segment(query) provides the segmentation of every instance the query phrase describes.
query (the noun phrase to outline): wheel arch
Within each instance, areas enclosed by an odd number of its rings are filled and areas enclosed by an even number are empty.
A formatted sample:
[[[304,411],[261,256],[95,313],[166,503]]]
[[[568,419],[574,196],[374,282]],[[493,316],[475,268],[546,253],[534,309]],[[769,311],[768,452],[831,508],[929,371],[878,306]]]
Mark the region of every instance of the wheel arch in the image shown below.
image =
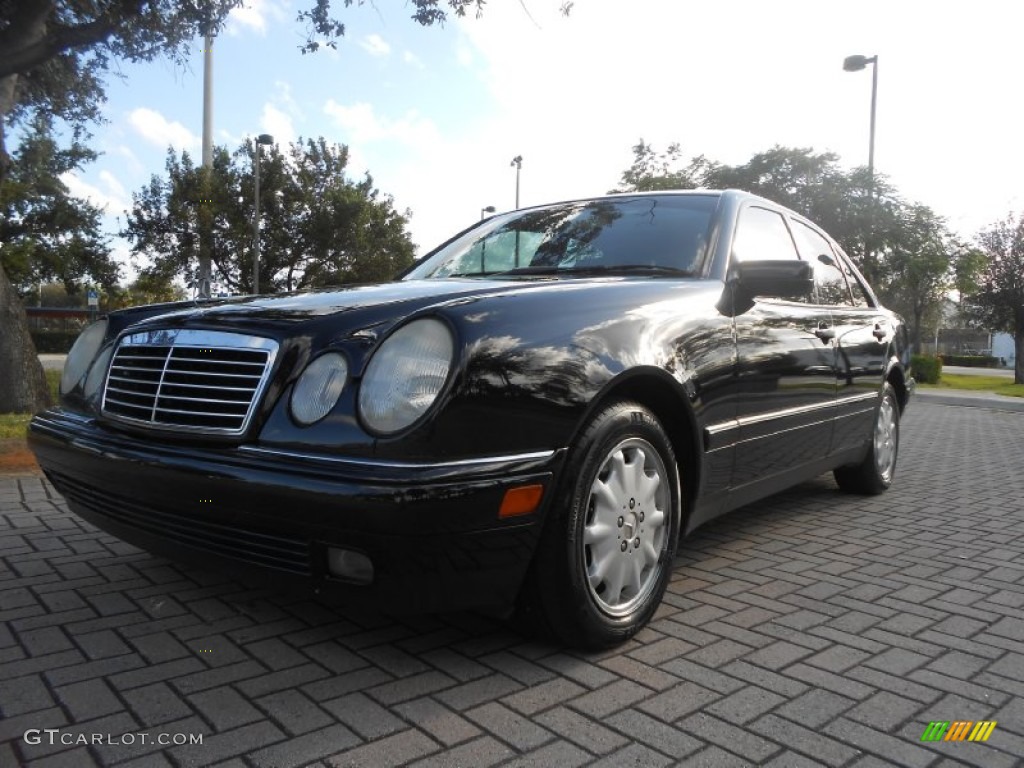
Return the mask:
[[[665,371],[652,367],[642,367],[625,372],[607,384],[588,406],[572,437],[573,443],[589,422],[593,414],[613,401],[630,400],[645,406],[657,417],[668,437],[676,456],[676,462],[680,479],[683,510],[680,530],[684,530],[700,486],[701,476],[701,450],[700,433],[694,412],[683,387]]]
[[[901,366],[897,363],[893,363],[890,367],[886,374],[885,379],[893,388],[896,392],[897,400],[901,414],[905,410],[909,397],[909,391],[907,386],[905,374]]]

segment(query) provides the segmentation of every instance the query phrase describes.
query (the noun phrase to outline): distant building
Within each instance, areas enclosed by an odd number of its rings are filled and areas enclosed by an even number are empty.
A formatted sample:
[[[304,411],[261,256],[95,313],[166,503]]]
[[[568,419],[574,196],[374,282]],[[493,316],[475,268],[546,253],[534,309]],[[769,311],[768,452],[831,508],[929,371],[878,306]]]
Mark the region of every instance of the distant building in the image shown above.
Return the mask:
[[[922,353],[930,355],[938,354],[955,355],[989,354],[1002,360],[1007,367],[1013,367],[1015,358],[1014,340],[1011,334],[970,327],[961,317],[958,304],[950,299],[945,299],[942,304],[941,319],[937,327],[922,334]]]

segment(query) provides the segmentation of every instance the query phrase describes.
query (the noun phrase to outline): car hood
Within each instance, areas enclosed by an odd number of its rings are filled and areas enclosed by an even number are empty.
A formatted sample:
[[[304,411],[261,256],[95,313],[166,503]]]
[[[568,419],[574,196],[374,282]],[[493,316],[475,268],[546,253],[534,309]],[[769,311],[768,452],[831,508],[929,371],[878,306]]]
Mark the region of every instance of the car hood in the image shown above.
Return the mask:
[[[166,305],[168,310],[148,319],[153,324],[179,324],[191,321],[201,321],[219,325],[240,323],[248,320],[290,324],[301,323],[326,316],[353,312],[368,308],[378,308],[390,313],[411,311],[419,306],[509,289],[509,282],[452,279],[448,280],[427,280],[360,285],[285,294],[237,298],[199,303],[189,302],[187,306]]]
[[[636,300],[635,291],[687,290],[705,282],[698,280],[672,280],[603,276],[594,278],[499,279],[459,278],[402,281],[270,296],[249,297],[194,304],[138,319],[127,319],[133,330],[151,327],[191,327],[230,329],[249,332],[268,332],[276,336],[287,336],[327,328],[351,332],[376,326],[386,326],[424,309],[476,302],[483,299],[528,294],[552,294],[551,301],[559,301],[566,293],[597,292],[604,294],[600,303],[607,307],[620,303],[627,307]],[[345,319],[340,326],[338,321],[342,315]]]

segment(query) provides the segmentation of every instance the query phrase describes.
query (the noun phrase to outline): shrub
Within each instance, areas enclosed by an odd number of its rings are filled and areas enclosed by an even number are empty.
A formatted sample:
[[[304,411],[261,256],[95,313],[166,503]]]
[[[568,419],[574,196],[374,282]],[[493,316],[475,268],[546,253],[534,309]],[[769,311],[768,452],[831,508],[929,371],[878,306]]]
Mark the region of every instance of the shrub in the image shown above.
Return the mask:
[[[79,331],[66,332],[60,331],[32,331],[31,335],[38,353],[57,354],[66,354],[70,349],[79,334]]]
[[[924,383],[935,384],[940,380],[943,362],[943,358],[927,355],[913,355],[911,361],[912,371],[915,378],[918,383]]]
[[[997,367],[999,363],[998,358],[990,355],[953,355],[945,354],[941,356],[943,364],[948,365],[971,367]]]

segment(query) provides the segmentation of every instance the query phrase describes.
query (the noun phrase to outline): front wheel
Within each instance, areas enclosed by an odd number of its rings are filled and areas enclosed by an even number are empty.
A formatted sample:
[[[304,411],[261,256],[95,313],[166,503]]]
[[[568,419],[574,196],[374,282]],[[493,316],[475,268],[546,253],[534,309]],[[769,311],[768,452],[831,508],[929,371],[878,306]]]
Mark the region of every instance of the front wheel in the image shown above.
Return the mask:
[[[647,623],[659,604],[669,578],[679,535],[681,508],[678,469],[670,441],[655,415],[638,403],[622,402],[608,406],[593,418],[573,447],[524,592],[527,610],[538,614],[559,639],[574,646],[595,649],[606,648],[628,639]]]
[[[880,494],[890,487],[894,476],[898,454],[900,413],[895,391],[887,381],[883,387],[874,423],[869,450],[863,461],[857,465],[837,468],[834,472],[834,476],[840,488],[845,492],[872,495]]]

